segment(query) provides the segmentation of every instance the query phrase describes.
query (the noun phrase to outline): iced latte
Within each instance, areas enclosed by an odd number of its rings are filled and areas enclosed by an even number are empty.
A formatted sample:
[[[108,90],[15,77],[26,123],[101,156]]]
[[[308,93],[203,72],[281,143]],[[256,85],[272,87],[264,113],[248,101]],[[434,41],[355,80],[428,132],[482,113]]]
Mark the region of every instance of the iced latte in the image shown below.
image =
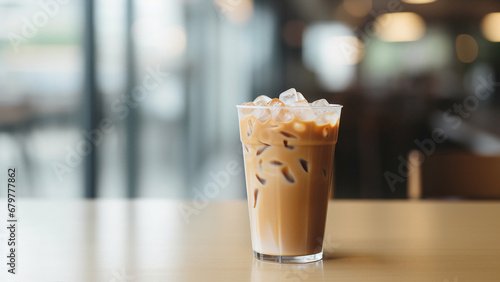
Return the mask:
[[[341,105],[330,105],[324,98],[309,104],[300,93],[290,89],[282,93],[278,99],[271,99],[265,96],[258,97],[255,101],[238,106],[241,138],[243,147],[253,252],[258,259],[281,262],[308,262],[321,259],[328,202],[332,192],[334,151],[337,139]]]

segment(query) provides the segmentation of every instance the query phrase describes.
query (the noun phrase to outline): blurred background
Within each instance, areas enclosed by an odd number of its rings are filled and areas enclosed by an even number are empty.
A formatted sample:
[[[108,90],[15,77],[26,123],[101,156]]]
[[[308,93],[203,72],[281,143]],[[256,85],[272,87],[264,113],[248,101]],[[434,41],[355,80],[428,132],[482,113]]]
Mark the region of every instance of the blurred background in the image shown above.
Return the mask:
[[[500,27],[500,1],[486,0],[405,0],[268,1],[258,0],[85,0],[0,0],[0,170],[14,166],[18,168],[21,185],[17,194],[28,197],[147,197],[192,198],[208,183],[217,183],[215,175],[227,171],[228,163],[243,167],[235,106],[264,94],[272,97],[293,86],[311,101],[321,98],[344,105],[335,160],[335,189],[337,198],[408,198],[404,164],[413,149],[427,156],[444,152],[468,152],[486,157],[500,155],[500,83]],[[229,176],[227,184],[215,198],[245,198],[244,173]]]

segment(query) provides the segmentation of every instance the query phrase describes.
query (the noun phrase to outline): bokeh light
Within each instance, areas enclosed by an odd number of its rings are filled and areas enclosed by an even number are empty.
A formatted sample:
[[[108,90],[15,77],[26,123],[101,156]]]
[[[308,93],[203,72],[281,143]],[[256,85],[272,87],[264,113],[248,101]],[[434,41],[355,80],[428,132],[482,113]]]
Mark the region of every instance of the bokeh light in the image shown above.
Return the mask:
[[[498,13],[490,13],[485,16],[482,21],[481,28],[483,34],[486,39],[493,42],[500,42],[500,13],[496,12]]]
[[[403,12],[401,13],[386,13],[376,18],[375,23],[375,32],[381,40],[389,42],[406,42],[419,40],[424,36],[426,29],[426,25],[424,19],[418,14],[410,12]]]
[[[346,11],[353,16],[358,17],[363,17],[367,15],[369,15],[368,14],[372,8],[372,1],[370,0],[343,0],[343,5]]]
[[[219,0],[215,2],[218,7],[223,15],[231,22],[235,24],[241,25],[247,23],[251,18],[253,14],[254,10],[254,4],[253,0]]]
[[[461,62],[468,63],[472,62],[477,58],[478,52],[478,45],[475,39],[471,35],[465,34],[461,34],[457,36],[456,40],[455,45],[457,56],[457,57]]]
[[[184,29],[179,26],[166,26],[153,19],[137,19],[132,26],[132,34],[135,41],[139,45],[149,50],[153,50],[157,55],[161,55],[161,57],[170,58],[182,55],[186,47],[186,35]]]

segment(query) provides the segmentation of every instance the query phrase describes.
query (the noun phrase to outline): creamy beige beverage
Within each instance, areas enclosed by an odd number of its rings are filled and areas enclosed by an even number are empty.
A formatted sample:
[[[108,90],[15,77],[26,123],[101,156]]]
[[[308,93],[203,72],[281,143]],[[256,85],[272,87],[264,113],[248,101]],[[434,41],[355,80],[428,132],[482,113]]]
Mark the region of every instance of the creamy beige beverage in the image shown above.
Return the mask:
[[[280,100],[258,97],[254,103],[248,103],[239,108],[241,139],[243,146],[253,250],[258,258],[283,262],[305,262],[321,259],[328,201],[332,192],[334,151],[337,138],[341,106],[328,104],[325,99],[309,104],[301,94],[292,89],[280,94]],[[256,105],[266,103],[265,107]],[[312,256],[305,259],[300,256]]]

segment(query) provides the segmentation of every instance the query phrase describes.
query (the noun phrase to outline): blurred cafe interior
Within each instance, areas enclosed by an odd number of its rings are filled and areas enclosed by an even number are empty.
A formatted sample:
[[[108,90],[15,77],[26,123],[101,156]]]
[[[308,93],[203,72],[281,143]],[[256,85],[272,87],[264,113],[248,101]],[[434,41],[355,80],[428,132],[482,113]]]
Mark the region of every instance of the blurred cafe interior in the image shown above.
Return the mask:
[[[62,198],[98,197],[111,198],[133,197],[189,199],[231,161],[243,167],[236,106],[263,94],[274,97],[293,86],[311,101],[324,97],[331,103],[344,105],[335,159],[335,198],[379,199],[434,198],[500,198],[500,128],[500,0],[308,0],[265,1],[261,0],[104,0],[82,1],[52,0],[0,0],[0,167],[17,166],[22,187],[18,193],[23,197]],[[245,199],[244,173],[232,176],[217,199]]]

